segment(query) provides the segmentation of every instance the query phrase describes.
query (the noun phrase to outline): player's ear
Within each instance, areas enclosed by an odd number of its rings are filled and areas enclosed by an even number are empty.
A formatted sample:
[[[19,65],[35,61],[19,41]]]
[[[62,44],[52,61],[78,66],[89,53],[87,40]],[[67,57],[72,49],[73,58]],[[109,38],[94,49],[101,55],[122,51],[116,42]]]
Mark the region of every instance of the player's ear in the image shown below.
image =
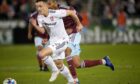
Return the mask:
[[[67,16],[71,15],[71,11],[70,10],[66,10],[67,14]]]
[[[47,2],[44,2],[44,4],[48,7],[49,6]]]
[[[76,14],[77,13],[73,10],[66,10],[67,12],[67,16]]]

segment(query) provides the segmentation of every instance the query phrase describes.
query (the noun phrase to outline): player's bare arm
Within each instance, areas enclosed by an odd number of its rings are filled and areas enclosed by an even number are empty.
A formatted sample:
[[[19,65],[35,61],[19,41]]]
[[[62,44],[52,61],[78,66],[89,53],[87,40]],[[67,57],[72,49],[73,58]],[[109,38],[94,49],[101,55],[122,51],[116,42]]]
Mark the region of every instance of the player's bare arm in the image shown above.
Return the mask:
[[[28,39],[31,40],[32,38],[32,31],[33,27],[29,22],[28,27]]]
[[[66,10],[67,12],[67,16],[69,16],[73,17],[73,18],[77,24],[77,30],[78,32],[82,30],[81,29],[83,28],[83,26],[80,21],[77,15],[76,16],[76,12],[73,10]]]
[[[38,26],[36,21],[33,17],[32,19],[31,17],[30,22],[37,31],[43,34],[45,33],[45,29],[41,27]]]

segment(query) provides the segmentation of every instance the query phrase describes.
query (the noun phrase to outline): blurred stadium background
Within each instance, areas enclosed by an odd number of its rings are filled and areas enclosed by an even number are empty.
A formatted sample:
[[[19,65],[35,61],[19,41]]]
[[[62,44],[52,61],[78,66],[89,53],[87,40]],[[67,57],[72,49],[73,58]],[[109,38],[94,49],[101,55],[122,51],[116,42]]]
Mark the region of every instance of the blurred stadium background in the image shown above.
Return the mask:
[[[73,0],[73,5],[78,12],[80,13],[83,18],[83,22],[84,28],[82,31],[82,42],[81,40],[82,45],[81,47],[83,52],[81,54],[82,58],[90,59],[91,58],[95,59],[103,57],[105,55],[110,55],[113,61],[116,66],[116,71],[112,72],[102,67],[88,69],[82,70],[78,70],[79,77],[81,81],[81,84],[93,83],[96,84],[140,84],[140,68],[139,66],[140,52],[139,53],[140,48],[140,0],[81,0]],[[6,78],[11,77],[16,79],[18,84],[48,84],[49,73],[45,74],[42,72],[37,71],[37,65],[35,57],[36,50],[33,44],[33,39],[28,41],[27,34],[28,30],[27,28],[28,22],[28,18],[31,12],[34,11],[34,4],[33,6],[35,0],[0,0],[0,84]],[[117,27],[118,19],[118,13],[121,8],[123,8],[126,15],[126,19],[125,17],[126,22],[125,26],[126,30],[118,32],[118,25]],[[63,78],[61,76],[54,84],[64,84]],[[118,38],[120,39],[115,43],[114,42]],[[120,34],[122,38],[119,38]]]
[[[124,35],[124,38],[122,38],[122,42],[123,42],[127,43],[128,41],[131,43],[140,43],[140,1],[138,0],[81,0],[83,1],[77,0],[73,0],[73,5],[78,12],[80,13],[83,18],[83,20],[82,22],[85,27],[84,31],[82,35],[83,35],[82,43],[112,43],[113,39],[117,37],[116,28],[117,30],[117,14],[120,8],[123,8],[127,16],[126,20],[126,24],[127,34]],[[29,14],[34,10],[34,4],[33,6],[34,0],[0,0],[0,44],[9,44],[26,43],[30,43],[30,42],[27,38],[27,27]]]

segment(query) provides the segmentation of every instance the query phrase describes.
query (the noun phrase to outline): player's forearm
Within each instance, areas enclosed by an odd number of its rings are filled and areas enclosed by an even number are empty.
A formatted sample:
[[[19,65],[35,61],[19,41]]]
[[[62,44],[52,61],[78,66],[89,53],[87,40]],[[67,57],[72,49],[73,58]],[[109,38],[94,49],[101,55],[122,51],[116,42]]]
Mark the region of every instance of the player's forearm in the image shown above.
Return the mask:
[[[80,32],[81,31],[83,27],[77,15],[75,14],[72,15],[72,16],[77,25],[77,27],[76,27],[78,32]]]
[[[70,12],[70,14],[69,14],[74,20],[77,24],[77,25],[81,25],[81,23],[78,17],[75,12]]]
[[[32,32],[33,27],[32,26],[29,22],[28,29],[28,34],[31,34]]]
[[[30,23],[33,27],[34,28],[39,32],[43,34],[45,33],[45,32],[44,28],[38,26],[35,19],[33,18],[31,18],[30,21]]]
[[[70,15],[76,23],[77,25],[77,31],[79,31],[83,28],[81,23],[78,17],[75,12],[76,11],[68,11],[68,15]]]
[[[73,17],[75,21],[77,24],[77,25],[81,25],[81,23],[78,17],[76,16],[78,15],[73,15]]]
[[[38,25],[34,25],[34,28],[39,32],[43,34],[45,33],[45,32],[44,28],[39,27]]]

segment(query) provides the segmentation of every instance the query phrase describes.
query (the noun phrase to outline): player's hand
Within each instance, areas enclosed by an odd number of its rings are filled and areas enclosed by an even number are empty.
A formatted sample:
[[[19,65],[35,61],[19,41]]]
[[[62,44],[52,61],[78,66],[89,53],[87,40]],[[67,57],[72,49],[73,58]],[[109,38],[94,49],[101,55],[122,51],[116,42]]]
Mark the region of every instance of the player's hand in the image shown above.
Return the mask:
[[[83,26],[84,25],[80,24],[78,25],[77,26],[77,32],[80,32],[82,30]]]
[[[44,45],[48,42],[48,39],[43,39],[42,42],[43,46]]]
[[[32,34],[28,33],[28,39],[31,40],[32,38]]]

